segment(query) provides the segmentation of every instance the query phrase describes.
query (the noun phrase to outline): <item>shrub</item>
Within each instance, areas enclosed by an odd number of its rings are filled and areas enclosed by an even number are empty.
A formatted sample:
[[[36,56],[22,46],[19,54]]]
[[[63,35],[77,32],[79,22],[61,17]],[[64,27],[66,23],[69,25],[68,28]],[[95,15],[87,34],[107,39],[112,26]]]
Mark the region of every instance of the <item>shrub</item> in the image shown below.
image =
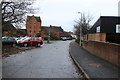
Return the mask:
[[[58,37],[52,37],[54,41],[55,40],[60,40],[60,38]]]
[[[78,38],[74,41],[79,44],[80,44],[80,38]],[[83,44],[83,40],[81,40],[81,46]]]
[[[48,37],[43,37],[44,40],[48,40]]]
[[[80,38],[78,38],[74,41],[79,44],[80,40]]]

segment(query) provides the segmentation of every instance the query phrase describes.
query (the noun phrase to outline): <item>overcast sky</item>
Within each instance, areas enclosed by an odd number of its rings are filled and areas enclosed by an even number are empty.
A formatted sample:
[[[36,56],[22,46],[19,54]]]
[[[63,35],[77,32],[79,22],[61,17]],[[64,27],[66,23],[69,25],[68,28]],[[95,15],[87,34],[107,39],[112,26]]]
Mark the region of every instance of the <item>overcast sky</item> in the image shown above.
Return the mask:
[[[41,9],[35,14],[33,15],[38,16],[40,16],[42,21],[42,26],[49,26],[51,25],[56,26],[60,26],[66,31],[73,31],[73,25],[75,24],[74,20],[79,19],[77,18],[81,15],[76,12],[81,12],[87,14],[89,14],[94,17],[94,18],[90,24],[93,25],[97,20],[100,16],[118,16],[118,3],[120,0],[39,0],[34,3],[34,7],[38,7]],[[31,13],[30,15],[32,15]]]

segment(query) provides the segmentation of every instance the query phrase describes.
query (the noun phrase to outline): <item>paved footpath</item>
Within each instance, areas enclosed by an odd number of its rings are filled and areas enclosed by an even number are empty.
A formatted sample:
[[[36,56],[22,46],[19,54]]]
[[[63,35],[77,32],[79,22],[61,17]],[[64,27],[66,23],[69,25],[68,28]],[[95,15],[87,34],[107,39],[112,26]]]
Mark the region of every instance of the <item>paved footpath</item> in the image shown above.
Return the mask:
[[[119,80],[120,79],[119,74],[120,76],[120,73],[118,73],[118,67],[108,62],[93,55],[88,52],[84,49],[80,47],[77,43],[73,42],[70,43],[70,48],[69,50],[70,54],[75,61],[79,68],[80,68],[84,71],[83,72],[87,78],[91,79],[96,78],[112,78],[114,80]],[[118,78],[119,76],[119,79]]]

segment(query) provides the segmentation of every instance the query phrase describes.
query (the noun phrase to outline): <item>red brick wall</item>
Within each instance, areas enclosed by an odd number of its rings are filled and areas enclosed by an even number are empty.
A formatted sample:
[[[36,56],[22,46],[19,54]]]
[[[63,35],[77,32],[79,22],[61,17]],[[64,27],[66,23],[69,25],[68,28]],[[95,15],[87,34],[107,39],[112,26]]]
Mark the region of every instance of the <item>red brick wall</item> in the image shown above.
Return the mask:
[[[94,55],[99,57],[112,63],[120,66],[120,64],[117,62],[120,62],[120,58],[119,60],[120,54],[120,44],[115,44],[102,42],[92,41],[85,41],[83,45],[83,49],[84,48],[88,51]]]
[[[43,30],[41,33],[42,36],[40,37],[49,37],[49,35],[47,35]]]
[[[62,33],[61,32],[59,36],[61,37],[63,37],[66,36]]]
[[[86,40],[99,41],[107,42],[106,41],[106,33],[96,33],[94,34],[90,34],[84,35],[83,39],[84,37],[84,40]]]
[[[8,36],[9,35],[10,36],[17,35],[17,32],[15,31],[4,31],[3,30],[2,35],[4,35]]]
[[[41,31],[41,22],[37,22],[37,21],[33,15],[29,21],[27,19],[26,24],[26,25],[28,36],[31,36],[29,35],[34,36]],[[30,32],[31,29],[31,33]],[[31,28],[30,27],[31,25]],[[34,28],[34,26],[35,26],[35,27]],[[34,31],[35,31],[35,32],[34,33]]]

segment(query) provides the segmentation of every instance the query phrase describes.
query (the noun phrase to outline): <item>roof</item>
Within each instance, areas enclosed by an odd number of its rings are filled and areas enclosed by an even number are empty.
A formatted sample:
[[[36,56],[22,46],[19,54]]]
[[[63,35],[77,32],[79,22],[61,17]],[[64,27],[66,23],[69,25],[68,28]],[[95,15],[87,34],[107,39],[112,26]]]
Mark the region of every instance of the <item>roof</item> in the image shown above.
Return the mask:
[[[64,35],[67,36],[72,36],[68,33],[70,32],[64,32]]]
[[[2,25],[2,30],[5,31],[13,31],[17,29],[10,23],[5,23],[7,24]]]
[[[70,31],[67,33],[74,35],[75,35],[75,33]]]
[[[27,34],[27,30],[25,29],[17,29],[17,34],[22,35],[23,35]]]
[[[42,31],[48,32],[50,28],[51,33],[52,32],[56,32],[63,33],[63,28],[62,30],[61,26],[49,26],[51,27],[47,26],[41,26]]]
[[[33,15],[33,16],[27,16],[27,20],[31,20],[29,19],[34,16],[36,20],[39,22],[41,22],[41,20],[40,16],[38,17]]]
[[[27,33],[27,29],[17,29],[17,31],[21,31],[22,32]]]
[[[63,33],[63,28],[62,30],[61,26],[50,26],[52,31],[59,32],[59,33]]]

